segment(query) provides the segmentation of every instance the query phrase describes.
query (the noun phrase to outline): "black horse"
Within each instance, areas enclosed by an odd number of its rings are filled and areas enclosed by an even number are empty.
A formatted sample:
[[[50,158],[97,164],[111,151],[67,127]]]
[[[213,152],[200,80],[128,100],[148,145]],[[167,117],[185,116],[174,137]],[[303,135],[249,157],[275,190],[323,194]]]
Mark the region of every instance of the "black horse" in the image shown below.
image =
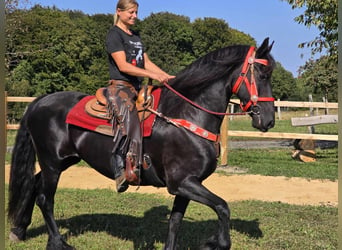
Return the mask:
[[[217,167],[218,141],[223,115],[234,92],[240,100],[242,109],[252,116],[252,126],[264,132],[274,126],[274,102],[271,89],[271,75],[276,62],[270,54],[272,45],[267,37],[256,51],[254,47],[242,45],[231,46],[211,52],[197,60],[180,73],[169,83],[168,88],[162,87],[161,98],[158,111],[166,117],[185,120],[199,128],[204,133],[195,135],[192,129],[176,126],[165,119],[157,116],[151,137],[144,138],[143,145],[144,152],[150,156],[151,162],[158,179],[162,181],[170,194],[176,195],[170,217],[165,249],[176,249],[176,241],[183,217],[190,200],[207,205],[215,211],[218,217],[218,230],[202,247],[206,249],[229,249],[231,245],[230,232],[230,213],[227,203],[202,185],[202,181],[212,174]],[[10,174],[8,216],[12,224],[10,240],[24,240],[27,228],[31,222],[33,207],[36,202],[42,213],[48,230],[47,249],[74,249],[61,237],[54,216],[54,198],[58,182],[62,172],[82,159],[99,172],[109,178],[114,178],[114,171],[111,160],[113,143],[113,137],[104,135],[65,123],[66,117],[70,109],[87,94],[77,92],[59,92],[36,98],[29,106],[21,121],[13,152]],[[143,185],[155,185],[155,181],[143,176],[142,181]],[[35,164],[37,156],[41,171],[35,175]]]

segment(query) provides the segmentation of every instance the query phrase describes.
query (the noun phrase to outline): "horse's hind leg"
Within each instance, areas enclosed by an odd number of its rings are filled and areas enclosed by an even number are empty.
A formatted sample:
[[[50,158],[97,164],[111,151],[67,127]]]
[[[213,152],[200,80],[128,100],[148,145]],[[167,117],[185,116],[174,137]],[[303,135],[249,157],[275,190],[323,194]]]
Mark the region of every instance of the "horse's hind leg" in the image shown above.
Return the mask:
[[[57,224],[54,217],[54,198],[57,187],[58,181],[61,173],[57,170],[54,171],[46,168],[41,172],[41,181],[39,184],[39,188],[37,188],[37,196],[36,203],[39,207],[43,215],[48,231],[49,236],[47,245],[46,250],[69,249],[75,249],[66,243],[63,239],[59,232]]]
[[[217,234],[212,236],[205,244],[201,249],[230,249],[231,245],[230,237],[229,232],[229,222],[230,212],[227,203],[222,199],[216,195],[211,192],[199,182],[197,178],[191,177],[186,180],[182,182],[181,186],[174,192],[175,194],[186,198],[206,205],[213,209],[216,213],[218,217],[218,221],[219,225]]]

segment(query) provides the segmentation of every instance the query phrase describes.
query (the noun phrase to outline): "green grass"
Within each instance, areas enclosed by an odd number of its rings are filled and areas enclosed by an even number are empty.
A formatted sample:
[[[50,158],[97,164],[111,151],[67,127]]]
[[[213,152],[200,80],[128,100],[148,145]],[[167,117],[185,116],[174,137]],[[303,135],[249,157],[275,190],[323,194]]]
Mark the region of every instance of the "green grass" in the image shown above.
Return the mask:
[[[275,148],[273,149],[233,149],[228,151],[228,165],[246,170],[248,174],[255,174],[271,176],[302,177],[312,179],[321,179],[338,180],[338,152],[337,148],[331,149],[316,149],[316,162],[302,162],[292,159],[291,156],[292,152],[290,148]]]
[[[162,249],[166,237],[168,216],[172,207],[172,199],[150,194],[128,193],[119,194],[110,190],[86,190],[58,189],[55,204],[55,216],[61,232],[67,238],[67,242],[79,249],[92,249],[96,250],[111,249]],[[301,206],[255,201],[229,202],[231,213],[231,236],[233,244],[232,249],[295,249],[337,249],[337,208],[318,206]],[[179,237],[180,249],[195,249],[217,230],[217,218],[215,213],[209,208],[191,201],[185,216]],[[29,228],[26,241],[16,244],[6,240],[5,245],[6,249],[44,249],[47,241],[47,234],[40,211],[35,207],[31,224]],[[5,232],[8,236],[10,226],[6,225]]]
[[[15,141],[15,137],[17,133],[17,130],[7,130],[7,137],[6,142],[7,146],[13,146]]]
[[[307,126],[303,126],[295,127],[291,125],[291,121],[289,120],[276,120],[274,128],[270,129],[270,132],[276,132],[297,133],[308,133],[308,128]],[[248,120],[244,119],[235,119],[231,121],[230,120],[228,126],[229,130],[253,131],[259,131],[251,126],[251,121],[249,118]],[[314,126],[315,129],[315,133],[320,134],[337,134],[338,132],[338,124],[322,124]]]

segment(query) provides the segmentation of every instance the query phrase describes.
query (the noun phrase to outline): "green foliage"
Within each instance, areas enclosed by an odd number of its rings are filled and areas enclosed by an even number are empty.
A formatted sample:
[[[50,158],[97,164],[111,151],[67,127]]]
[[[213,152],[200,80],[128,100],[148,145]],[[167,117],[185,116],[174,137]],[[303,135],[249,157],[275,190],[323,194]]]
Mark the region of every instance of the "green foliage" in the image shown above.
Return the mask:
[[[304,42],[299,45],[301,47],[307,46],[312,48],[313,53],[321,52],[325,48],[327,48],[329,55],[329,59],[333,61],[337,64],[338,54],[338,0],[326,0],[322,1],[312,0],[282,0],[287,2],[294,8],[305,8],[304,13],[295,18],[295,21],[308,27],[312,26],[316,26],[320,32],[319,36],[318,36],[309,42]]]
[[[192,24],[188,17],[165,12],[154,13],[137,24],[137,28],[147,48],[147,52],[155,63],[168,72],[174,75],[197,58],[206,54],[211,51],[227,46],[235,44],[246,44],[255,45],[255,41],[250,36],[233,29],[229,28],[228,24],[223,20],[212,18],[196,19]],[[216,30],[220,30],[219,34]]]
[[[193,52],[195,57],[197,58],[217,49],[225,47],[230,45],[234,45],[236,41],[235,39],[232,39],[233,35],[239,32],[234,32],[230,29],[228,25],[224,20],[213,18],[207,18],[201,19],[199,18],[194,21],[192,25],[193,29]],[[256,45],[253,41],[249,36],[245,35],[244,39],[241,39],[238,44]],[[238,34],[242,37],[244,35]]]
[[[101,63],[106,65],[103,43],[105,33],[100,35],[97,28],[96,22],[92,22],[86,15],[76,15],[72,12],[63,12],[54,8],[43,8],[37,5],[28,11],[19,10],[14,13],[21,16],[21,24],[24,30],[15,30],[16,33],[9,36],[8,51],[15,50],[15,55],[9,55],[10,68],[9,84],[13,83],[19,79],[21,81],[25,80],[30,83],[30,87],[26,92],[31,96],[37,96],[45,93],[49,93],[66,90],[66,89],[83,91],[82,87],[79,83],[89,72],[97,75],[97,82],[102,79],[102,83],[106,81],[107,69],[94,65],[93,62],[100,63],[93,57],[98,57],[102,58]],[[8,86],[9,95],[19,95],[16,87]],[[94,86],[91,91],[95,91],[99,85],[92,82]]]
[[[292,7],[293,9],[298,8],[304,9],[304,13],[296,17],[295,21],[308,27],[316,26],[320,32],[319,35],[309,42],[302,42],[298,47],[311,47],[313,54],[327,50],[328,55],[323,57],[316,61],[310,60],[300,69],[305,72],[300,76],[301,78],[298,83],[300,84],[303,91],[304,87],[306,90],[319,95],[324,96],[331,101],[337,101],[337,74],[338,52],[338,0],[332,0],[319,1],[313,0],[282,0],[288,2]]]
[[[272,74],[272,84],[273,94],[274,98],[282,100],[287,100],[292,98],[297,99],[292,96],[297,93],[293,91],[295,84],[295,80],[290,72],[285,70],[280,63],[277,63],[277,64],[276,68]]]
[[[184,16],[172,14],[167,12],[161,12],[155,14],[153,13],[142,21],[138,26],[142,40],[143,40],[150,58],[159,66],[171,74],[175,74],[192,62],[195,58],[192,54],[192,31],[189,18]]]
[[[317,97],[326,97],[326,99],[332,102],[338,102],[338,80],[337,78],[338,74],[338,70],[336,63],[330,60],[329,56],[324,56],[316,60],[309,60],[301,69],[302,71],[299,81],[300,82],[309,89],[312,91],[310,92],[319,96]]]

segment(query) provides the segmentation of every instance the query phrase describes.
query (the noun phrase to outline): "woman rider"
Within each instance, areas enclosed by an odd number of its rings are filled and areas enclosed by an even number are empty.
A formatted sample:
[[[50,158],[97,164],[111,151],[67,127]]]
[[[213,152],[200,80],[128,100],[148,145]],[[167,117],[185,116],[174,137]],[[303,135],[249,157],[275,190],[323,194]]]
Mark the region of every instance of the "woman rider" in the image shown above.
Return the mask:
[[[111,96],[115,96],[114,105],[114,113],[122,118],[121,123],[122,129],[118,129],[122,136],[126,136],[125,141],[119,140],[120,146],[120,150],[117,143],[115,150],[116,176],[117,188],[118,192],[124,192],[128,187],[124,172],[126,153],[130,154],[130,157],[135,157],[135,161],[141,164],[141,135],[138,117],[135,105],[135,101],[143,79],[145,77],[155,80],[161,83],[166,82],[175,77],[166,73],[150,60],[144,49],[141,39],[131,28],[136,22],[139,4],[134,0],[119,0],[116,7],[116,12],[114,16],[114,24],[108,32],[106,40],[106,49],[109,61],[110,87]],[[128,96],[131,101],[126,101]]]

